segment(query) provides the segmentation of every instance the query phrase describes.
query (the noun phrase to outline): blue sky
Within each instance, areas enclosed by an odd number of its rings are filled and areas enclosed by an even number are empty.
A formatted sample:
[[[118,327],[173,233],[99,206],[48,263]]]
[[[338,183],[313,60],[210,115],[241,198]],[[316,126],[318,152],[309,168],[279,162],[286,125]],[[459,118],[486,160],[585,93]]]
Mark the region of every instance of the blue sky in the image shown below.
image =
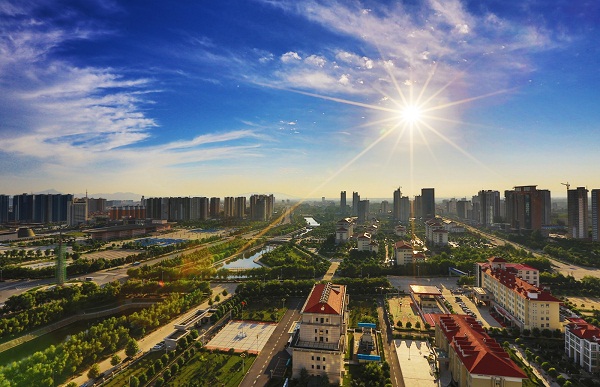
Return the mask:
[[[481,189],[509,190],[512,186],[534,184],[551,190],[554,197],[565,196],[563,182],[600,189],[600,108],[600,54],[597,42],[600,5],[595,1],[460,1],[456,0],[356,1],[231,0],[167,2],[157,1],[0,1],[0,192],[13,194],[53,188],[62,192],[134,192],[150,196],[200,195],[228,196],[254,192],[283,193],[298,197],[338,197],[341,190],[358,191],[363,198],[391,197],[398,185],[406,195],[418,194],[422,187],[436,187],[436,197],[471,196]]]

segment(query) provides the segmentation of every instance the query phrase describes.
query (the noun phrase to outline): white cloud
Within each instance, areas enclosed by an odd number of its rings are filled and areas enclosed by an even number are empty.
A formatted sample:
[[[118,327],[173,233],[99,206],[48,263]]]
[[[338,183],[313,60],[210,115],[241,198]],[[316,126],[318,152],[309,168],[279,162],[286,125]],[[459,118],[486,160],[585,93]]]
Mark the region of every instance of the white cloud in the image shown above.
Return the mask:
[[[322,56],[315,55],[311,55],[307,57],[306,56],[305,61],[306,63],[317,67],[324,67],[327,62],[327,60]]]
[[[299,55],[298,53],[290,51],[286,53],[281,56],[281,61],[284,63],[289,63],[299,61],[302,59]]]

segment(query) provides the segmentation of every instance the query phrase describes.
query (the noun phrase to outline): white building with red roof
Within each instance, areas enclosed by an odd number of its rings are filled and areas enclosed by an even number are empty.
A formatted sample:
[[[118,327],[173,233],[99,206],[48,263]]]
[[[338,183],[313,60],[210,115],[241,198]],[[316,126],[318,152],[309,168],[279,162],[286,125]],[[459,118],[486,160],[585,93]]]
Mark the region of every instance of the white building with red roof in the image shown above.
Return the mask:
[[[569,322],[565,327],[565,353],[573,362],[581,367],[587,372],[594,373],[600,371],[600,328],[588,323],[584,320],[580,318],[568,318]]]
[[[306,369],[310,375],[326,375],[329,379],[330,383],[341,384],[344,367],[344,356],[346,344],[346,331],[348,323],[348,313],[347,308],[349,300],[345,285],[328,284],[315,284],[301,311],[300,327],[290,346],[292,353],[292,377],[295,378],[299,376],[302,369]]]
[[[395,243],[394,248],[396,264],[399,265],[405,265],[413,263],[413,247],[410,243],[403,241],[399,241]]]
[[[486,263],[477,263],[476,271],[475,274],[478,286],[481,286],[481,278],[480,274],[483,267],[504,267],[504,269],[513,273],[518,277],[535,286],[540,286],[539,279],[539,270],[526,264],[508,262],[504,259],[499,257],[490,257]]]
[[[357,249],[358,251],[362,251],[377,252],[378,250],[378,244],[369,232],[365,232],[360,234],[357,236]]]
[[[478,271],[477,276],[478,284],[492,295],[491,306],[502,315],[507,322],[522,329],[531,329],[536,328],[553,330],[558,329],[562,330],[563,326],[560,322],[559,309],[561,301],[542,288],[528,282],[518,276],[519,271],[510,266],[503,258],[493,257],[488,260],[488,265],[478,265]],[[527,268],[522,266],[521,270]]]
[[[522,386],[522,381],[528,377],[511,359],[501,345],[488,335],[480,324],[474,318],[464,315],[451,315],[433,314],[432,318],[435,324],[435,342],[437,347],[447,353],[447,357],[438,357],[439,369],[449,368],[452,377],[453,383],[459,387],[468,386],[473,387],[494,386],[513,387]]]
[[[354,230],[355,218],[343,218],[337,222],[336,226],[336,230],[335,243],[338,244],[347,242],[353,234]]]

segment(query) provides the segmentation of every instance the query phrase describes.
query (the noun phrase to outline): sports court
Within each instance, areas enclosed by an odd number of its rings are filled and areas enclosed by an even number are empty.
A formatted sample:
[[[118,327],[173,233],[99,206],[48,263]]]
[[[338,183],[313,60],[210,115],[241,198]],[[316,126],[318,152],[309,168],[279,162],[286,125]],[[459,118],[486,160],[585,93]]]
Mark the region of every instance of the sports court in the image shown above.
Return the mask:
[[[235,320],[229,322],[206,346],[207,349],[214,349],[226,351],[232,348],[237,352],[247,351],[250,353],[258,354],[262,349],[275,329],[278,324],[272,323],[267,323],[251,321],[243,321]]]

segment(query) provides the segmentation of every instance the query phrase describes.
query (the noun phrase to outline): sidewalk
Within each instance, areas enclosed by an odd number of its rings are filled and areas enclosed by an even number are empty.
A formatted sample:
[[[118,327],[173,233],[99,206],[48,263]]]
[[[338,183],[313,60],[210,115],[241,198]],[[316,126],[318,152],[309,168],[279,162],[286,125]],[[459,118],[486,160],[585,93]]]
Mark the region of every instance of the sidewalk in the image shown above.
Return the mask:
[[[197,306],[186,313],[175,318],[168,323],[149,334],[137,342],[142,353],[148,352],[151,348],[175,330],[173,326],[176,323],[195,314],[197,309],[205,309],[209,307],[208,300]],[[231,297],[234,293],[237,283],[232,283],[228,284],[219,284],[215,286],[210,285],[214,295],[220,294],[221,300],[223,301]],[[66,381],[65,383],[74,382],[79,386],[80,386],[88,381],[87,373],[90,369],[86,369],[78,376]],[[113,367],[110,363],[110,357],[98,363],[101,373],[103,373],[113,368]],[[123,359],[126,358],[125,351],[123,350],[116,353]],[[224,297],[221,293],[226,289],[228,293],[228,295]]]

